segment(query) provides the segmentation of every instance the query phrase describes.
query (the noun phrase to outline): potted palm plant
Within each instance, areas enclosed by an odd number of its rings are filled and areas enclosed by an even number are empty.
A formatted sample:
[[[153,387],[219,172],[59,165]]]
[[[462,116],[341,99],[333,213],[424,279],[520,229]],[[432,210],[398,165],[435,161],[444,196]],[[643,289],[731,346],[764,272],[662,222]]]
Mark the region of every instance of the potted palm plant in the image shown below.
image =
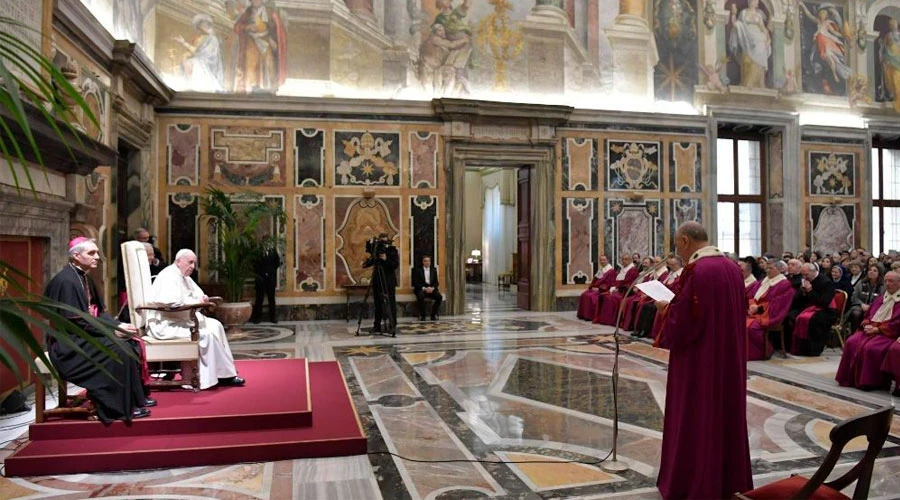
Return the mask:
[[[275,229],[285,226],[285,212],[281,206],[254,193],[229,194],[217,188],[210,187],[201,201],[202,212],[215,229],[214,247],[218,260],[209,264],[223,290],[225,303],[218,305],[215,315],[227,326],[241,325],[250,319],[252,311],[252,304],[244,300],[244,287],[255,276],[254,263],[268,246],[280,246],[281,240],[277,230],[264,235],[268,223]]]

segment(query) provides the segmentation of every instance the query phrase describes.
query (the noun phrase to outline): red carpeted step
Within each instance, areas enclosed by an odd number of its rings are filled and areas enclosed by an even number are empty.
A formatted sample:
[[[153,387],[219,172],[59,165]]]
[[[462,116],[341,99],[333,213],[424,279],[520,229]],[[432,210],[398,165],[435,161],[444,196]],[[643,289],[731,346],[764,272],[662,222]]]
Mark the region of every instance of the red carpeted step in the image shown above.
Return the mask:
[[[309,385],[309,371],[306,359],[255,360],[236,361],[236,368],[247,384],[243,387],[216,387],[195,393],[189,390],[159,390],[152,395],[158,402],[150,417],[134,420],[130,426],[120,420],[107,427],[100,422],[61,419],[29,426],[30,440],[96,438],[161,435],[177,432],[184,434],[207,432],[228,432],[249,429],[266,429],[310,426],[312,421],[312,412]]]
[[[342,456],[366,453],[366,437],[361,427],[337,362],[309,362],[310,393],[314,410],[311,426],[301,427],[257,430],[251,418],[245,431],[182,433],[173,427],[174,434],[30,441],[25,447],[6,460],[6,476],[25,476],[181,467],[302,458]],[[285,384],[274,378],[281,388],[285,389]]]

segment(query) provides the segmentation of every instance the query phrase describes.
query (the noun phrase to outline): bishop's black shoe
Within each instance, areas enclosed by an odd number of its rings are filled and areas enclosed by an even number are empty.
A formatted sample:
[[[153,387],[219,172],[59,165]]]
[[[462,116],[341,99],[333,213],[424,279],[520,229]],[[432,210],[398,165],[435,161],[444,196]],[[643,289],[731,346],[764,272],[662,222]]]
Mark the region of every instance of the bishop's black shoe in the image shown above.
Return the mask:
[[[145,397],[144,405],[142,405],[146,408],[157,406],[157,404],[158,404],[156,400],[149,397],[147,397],[146,399]]]
[[[223,378],[219,379],[218,385],[223,386],[245,386],[245,379],[236,375],[235,377]]]
[[[132,416],[133,419],[137,419],[146,417],[151,415],[151,411],[149,409],[145,408],[139,408],[135,410],[134,409]]]

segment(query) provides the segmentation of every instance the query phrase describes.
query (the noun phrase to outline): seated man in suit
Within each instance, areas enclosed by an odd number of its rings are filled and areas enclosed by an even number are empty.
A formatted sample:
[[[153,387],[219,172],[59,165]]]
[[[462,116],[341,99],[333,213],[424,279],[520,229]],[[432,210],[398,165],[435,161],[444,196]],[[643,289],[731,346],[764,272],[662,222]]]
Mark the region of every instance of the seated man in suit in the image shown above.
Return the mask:
[[[420,320],[425,320],[425,306],[424,302],[425,298],[431,298],[433,302],[431,314],[431,320],[436,320],[440,305],[442,301],[442,296],[439,291],[438,275],[436,269],[431,266],[431,258],[425,255],[422,259],[422,265],[413,269],[412,276],[412,282],[417,302]]]

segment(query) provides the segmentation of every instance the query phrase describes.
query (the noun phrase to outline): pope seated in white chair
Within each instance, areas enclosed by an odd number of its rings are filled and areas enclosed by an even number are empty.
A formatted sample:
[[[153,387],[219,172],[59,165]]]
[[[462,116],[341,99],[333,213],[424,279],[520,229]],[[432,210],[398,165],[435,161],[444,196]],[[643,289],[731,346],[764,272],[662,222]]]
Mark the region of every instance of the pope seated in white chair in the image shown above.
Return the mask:
[[[243,378],[237,376],[232,353],[222,324],[215,319],[200,314],[198,319],[200,356],[199,367],[200,389],[207,389],[216,385],[235,386],[242,386],[245,382]],[[208,298],[201,289],[190,277],[196,266],[197,258],[193,251],[183,248],[176,255],[175,262],[164,269],[159,273],[152,285],[150,302],[159,305],[176,306],[206,302]],[[149,310],[147,316],[147,333],[159,340],[190,339],[191,311],[167,312]],[[182,377],[189,381],[191,374],[186,374]]]

